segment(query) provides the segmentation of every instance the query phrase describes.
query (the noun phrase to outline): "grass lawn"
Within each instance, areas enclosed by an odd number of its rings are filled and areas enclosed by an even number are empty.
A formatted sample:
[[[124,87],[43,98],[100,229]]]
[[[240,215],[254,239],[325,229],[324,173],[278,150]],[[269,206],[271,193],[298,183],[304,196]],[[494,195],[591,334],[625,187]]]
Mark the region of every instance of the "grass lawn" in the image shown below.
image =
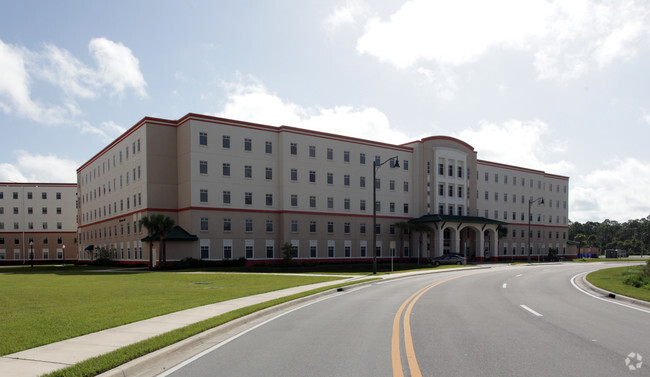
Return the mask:
[[[630,276],[638,274],[643,270],[644,266],[632,266],[628,267],[620,267],[604,269],[587,274],[587,280],[592,284],[608,291],[646,301],[650,301],[650,290],[647,285],[637,288],[631,285],[628,285],[623,282]]]
[[[155,272],[128,270],[121,272],[102,272],[98,269],[68,266],[64,267],[0,268],[0,286],[2,290],[0,297],[0,338],[0,356],[69,338],[193,307],[291,287],[339,279],[338,277],[314,276],[207,273]]]

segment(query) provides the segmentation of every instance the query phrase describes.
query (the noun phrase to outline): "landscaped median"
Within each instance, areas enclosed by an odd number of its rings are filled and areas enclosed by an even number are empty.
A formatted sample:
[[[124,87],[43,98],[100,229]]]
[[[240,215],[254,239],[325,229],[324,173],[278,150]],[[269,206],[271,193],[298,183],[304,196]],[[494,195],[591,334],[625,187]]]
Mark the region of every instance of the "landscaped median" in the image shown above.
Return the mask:
[[[650,260],[644,265],[640,265],[610,268],[599,270],[588,274],[586,278],[592,284],[600,288],[613,293],[630,297],[639,300],[650,301]]]

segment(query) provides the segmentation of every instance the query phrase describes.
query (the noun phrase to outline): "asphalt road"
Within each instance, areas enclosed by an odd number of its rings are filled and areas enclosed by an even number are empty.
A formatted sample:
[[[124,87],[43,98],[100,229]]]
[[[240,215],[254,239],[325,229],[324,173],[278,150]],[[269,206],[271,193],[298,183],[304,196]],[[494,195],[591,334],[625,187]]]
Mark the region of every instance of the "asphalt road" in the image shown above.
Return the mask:
[[[567,263],[554,265],[518,266],[500,266],[488,269],[430,274],[373,284],[332,295],[284,313],[221,343],[210,350],[183,363],[160,376],[190,377],[211,376],[530,376],[650,376],[650,309],[636,309],[597,299],[578,290],[570,281],[576,274],[612,265]],[[637,353],[648,358],[642,365],[636,357]],[[626,361],[631,353],[636,353],[627,366]],[[628,365],[641,367],[631,371]]]

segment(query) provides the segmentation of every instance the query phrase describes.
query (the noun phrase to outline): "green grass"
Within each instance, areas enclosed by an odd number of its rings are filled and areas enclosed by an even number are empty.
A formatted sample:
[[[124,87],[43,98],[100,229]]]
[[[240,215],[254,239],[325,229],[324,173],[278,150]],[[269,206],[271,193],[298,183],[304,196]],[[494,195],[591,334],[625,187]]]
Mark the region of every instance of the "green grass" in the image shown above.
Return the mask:
[[[645,285],[637,288],[624,282],[629,278],[633,278],[641,273],[646,266],[631,266],[629,267],[618,267],[599,270],[588,274],[587,279],[590,283],[605,290],[618,294],[642,300],[650,301],[650,285]]]
[[[302,285],[340,279],[335,277],[304,275],[300,276],[290,275],[157,272],[136,271],[130,270],[121,273],[98,272],[94,269],[67,266],[63,268],[44,267],[0,269],[0,286],[2,290],[0,297],[0,337],[0,355],[7,354],[180,310],[251,295]]]
[[[365,279],[359,281],[341,284],[309,291],[250,306],[230,312],[151,338],[87,360],[69,367],[48,374],[43,377],[92,377],[142,356],[160,349],[230,321],[244,316],[279,304],[339,287],[355,284],[375,279]]]

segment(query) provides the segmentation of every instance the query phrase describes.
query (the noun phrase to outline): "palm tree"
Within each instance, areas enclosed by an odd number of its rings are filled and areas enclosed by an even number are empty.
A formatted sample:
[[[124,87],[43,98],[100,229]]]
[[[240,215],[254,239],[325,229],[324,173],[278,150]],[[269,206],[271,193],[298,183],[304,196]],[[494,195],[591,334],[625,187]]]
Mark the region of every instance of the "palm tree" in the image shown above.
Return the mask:
[[[578,242],[578,257],[580,257],[581,253],[581,248],[583,244],[586,239],[586,237],[584,234],[580,233],[575,236],[574,241]]]
[[[175,224],[174,220],[168,216],[158,215],[161,217],[158,224],[159,228],[161,243],[162,247],[161,248],[162,252],[161,253],[161,266],[164,266],[166,263],[166,234],[173,229]]]
[[[395,227],[400,230],[400,234],[399,238],[401,247],[400,248],[400,259],[404,257],[404,254],[403,237],[405,234],[409,234],[412,227],[413,227],[412,223],[405,221],[401,221],[394,224]]]
[[[143,226],[147,229],[149,241],[150,241],[149,259],[150,263],[149,265],[149,269],[153,269],[153,238],[157,231],[157,225],[153,221],[154,214],[151,218],[146,216],[142,217],[139,221],[139,224]]]
[[[498,225],[497,228],[497,249],[495,253],[495,256],[499,255],[498,254],[499,245],[498,244],[498,240],[507,236],[508,234],[508,230],[507,226],[503,225]]]
[[[150,243],[150,269],[153,269],[153,241],[155,236],[159,236],[161,248],[159,255],[159,261],[162,266],[166,261],[166,233],[170,231],[174,226],[174,220],[169,217],[162,214],[154,214],[148,217],[146,216],[140,219],[140,224],[146,228],[148,232]]]
[[[413,223],[411,230],[415,232],[419,233],[419,239],[418,256],[417,263],[419,264],[422,255],[421,251],[423,234],[428,233],[432,231],[431,227],[425,223]]]

